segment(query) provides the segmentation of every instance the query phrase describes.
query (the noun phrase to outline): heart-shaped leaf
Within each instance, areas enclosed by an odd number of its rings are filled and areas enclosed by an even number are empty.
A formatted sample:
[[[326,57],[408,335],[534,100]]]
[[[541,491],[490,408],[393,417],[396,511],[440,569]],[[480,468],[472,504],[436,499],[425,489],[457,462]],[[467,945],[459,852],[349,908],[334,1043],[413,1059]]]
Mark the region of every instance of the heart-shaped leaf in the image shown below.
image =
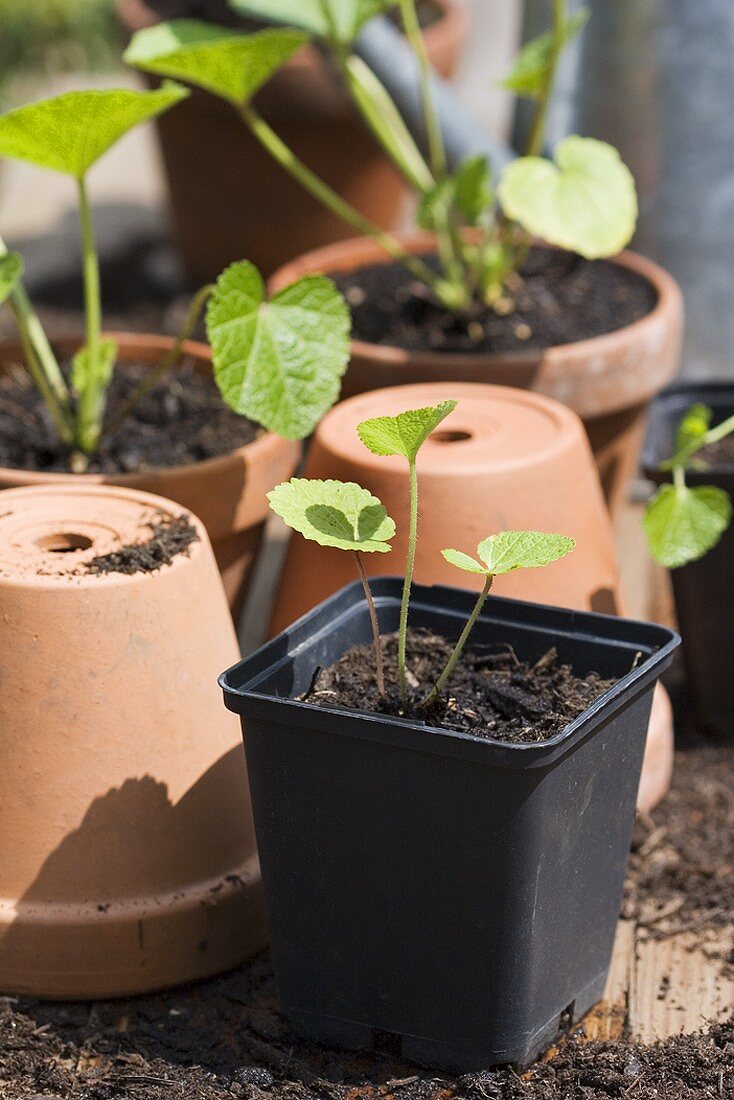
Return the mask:
[[[200,87],[238,106],[244,106],[262,86],[309,38],[302,30],[269,29],[251,34],[242,34],[196,20],[180,19],[147,28],[135,34],[123,57],[127,62],[145,71],[182,80]]]
[[[293,478],[288,482],[280,484],[267,494],[271,509],[285,520],[287,525],[309,539],[325,546],[348,550],[385,553],[391,550],[389,540],[395,535],[395,524],[380,501],[367,490],[355,483],[332,480],[318,480]]]
[[[452,549],[441,550],[443,557],[452,564],[465,571],[490,576],[502,575],[523,568],[542,567],[562,558],[574,549],[575,541],[567,536],[534,531],[506,531],[491,536],[479,543],[477,552],[480,562],[459,551]]]
[[[107,150],[136,125],[159,115],[190,94],[184,87],[167,81],[160,89],[152,91],[137,91],[125,89],[95,90],[71,92],[20,107],[0,117],[0,155],[18,159],[81,179],[89,169]]]
[[[365,22],[393,5],[394,0],[230,0],[230,6],[240,14],[263,18],[274,22],[303,28],[320,37],[331,39],[348,46],[354,39]]]
[[[649,503],[644,516],[643,525],[651,554],[661,565],[673,569],[700,558],[716,545],[730,524],[732,507],[728,493],[714,486],[690,487],[665,484],[659,488]]]
[[[228,267],[218,280],[207,310],[207,332],[212,347],[215,378],[225,401],[240,414],[289,439],[301,439],[310,434],[339,395],[341,380],[349,359],[350,315],[347,305],[331,279],[320,275],[307,276],[267,299],[263,280],[253,264],[243,260]]]
[[[554,51],[556,53],[579,33],[589,18],[589,9],[580,9],[567,18],[560,31],[557,46],[553,32],[545,32],[527,43],[517,55],[512,69],[508,76],[501,82],[501,86],[526,97],[537,98],[542,95],[553,66]]]
[[[394,416],[385,416],[369,419],[360,423],[357,427],[358,435],[365,446],[373,453],[380,456],[400,455],[413,463],[421,446],[438,425],[456,408],[457,400],[446,400],[433,407],[426,407],[407,411]]]
[[[18,252],[6,252],[0,256],[0,304],[4,303],[9,297],[22,278],[24,267],[23,259]]]
[[[637,215],[637,202],[633,177],[612,146],[594,139],[573,136],[562,141],[556,149],[555,164],[541,157],[522,157],[507,166],[500,181],[498,194],[505,213],[529,233],[557,246],[574,251],[589,259],[613,255],[628,243],[634,231]]]

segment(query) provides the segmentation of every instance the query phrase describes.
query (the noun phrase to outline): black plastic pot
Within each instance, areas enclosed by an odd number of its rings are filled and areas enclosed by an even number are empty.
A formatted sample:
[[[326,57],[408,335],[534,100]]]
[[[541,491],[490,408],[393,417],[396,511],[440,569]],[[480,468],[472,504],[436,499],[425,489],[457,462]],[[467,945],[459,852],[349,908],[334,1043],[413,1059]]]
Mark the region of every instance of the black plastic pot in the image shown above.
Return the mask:
[[[696,720],[702,729],[727,738],[734,736],[734,678],[731,673],[734,662],[734,525],[731,525],[715,548],[702,559],[671,571],[678,623],[683,640],[683,653]],[[670,480],[670,474],[658,471],[659,463],[670,457],[673,450],[676,429],[681,417],[690,406],[699,402],[709,405],[714,411],[714,426],[734,413],[734,383],[728,382],[679,383],[666,390],[653,401],[643,455],[645,475],[659,485]],[[712,484],[724,489],[734,498],[734,465],[689,472],[686,479],[690,486]]]
[[[600,998],[606,978],[620,905],[653,686],[678,643],[677,635],[661,627],[491,597],[473,635],[474,643],[510,643],[524,659],[537,659],[552,646],[579,671],[621,677],[617,684],[562,733],[542,744],[511,745],[354,710],[320,708],[293,698],[308,689],[317,666],[328,666],[352,646],[370,640],[369,616],[358,582],[340,591],[220,679],[227,707],[242,716],[258,843],[269,912],[274,964],[282,1008],[298,1035],[347,1047],[399,1046],[404,1058],[464,1071],[506,1062],[525,1064]],[[410,623],[457,638],[476,597],[463,589],[414,587]],[[393,577],[372,580],[383,630],[397,629],[401,582]]]

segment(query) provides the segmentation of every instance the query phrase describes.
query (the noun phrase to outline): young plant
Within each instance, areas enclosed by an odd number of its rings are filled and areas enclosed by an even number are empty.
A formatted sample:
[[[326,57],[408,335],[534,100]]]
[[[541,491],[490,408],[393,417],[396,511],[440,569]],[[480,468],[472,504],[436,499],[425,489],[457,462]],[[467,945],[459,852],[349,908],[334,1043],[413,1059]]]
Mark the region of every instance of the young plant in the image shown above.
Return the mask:
[[[386,698],[382,649],[376,609],[362,560],[362,553],[386,553],[391,551],[390,541],[395,533],[395,524],[380,501],[367,490],[355,483],[332,480],[315,480],[292,478],[289,482],[283,483],[267,494],[271,509],[284,520],[289,527],[320,545],[353,552],[369,611],[375,654],[377,687],[381,697]]]
[[[106,398],[118,350],[113,341],[102,338],[100,276],[87,189],[87,173],[100,157],[134,125],[156,116],[190,93],[182,86],[168,82],[155,92],[119,90],[74,92],[29,105],[0,117],[0,154],[70,175],[77,185],[84,275],[85,343],[74,356],[69,379],[61,369],[22,283],[23,265],[20,255],[8,252],[0,237],[0,305],[7,300],[15,317],[25,360],[59,437],[69,450],[71,468],[84,470],[103,437],[115,431],[145,393],[179,360],[207,302],[207,329],[213,351],[214,375],[224,399],[235,411],[288,438],[297,440],[309,434],[337,397],[349,354],[350,317],[346,304],[330,279],[309,275],[267,299],[263,280],[254,266],[245,260],[230,266],[213,286],[205,286],[194,296],[175,345],[111,419],[105,424]]]
[[[379,456],[400,456],[407,460],[409,468],[409,525],[407,559],[404,580],[398,634],[398,674],[401,703],[405,707],[408,701],[406,658],[408,616],[410,593],[414,570],[417,536],[418,512],[418,490],[417,457],[420,448],[434,430],[456,408],[456,400],[447,400],[435,406],[410,410],[395,416],[384,416],[363,421],[357,427],[359,438],[370,451]]]
[[[449,172],[431,84],[428,60],[414,0],[398,0],[404,31],[417,60],[428,150],[424,157],[383,84],[355,52],[354,42],[365,21],[392,6],[392,0],[229,0],[238,14],[263,18],[281,26],[245,35],[193,20],[177,20],[136,33],[125,55],[127,61],[145,71],[195,84],[230,102],[257,140],[311,194],[355,230],[370,237],[422,282],[439,305],[460,315],[482,302],[507,312],[509,297],[533,235],[591,259],[612,255],[628,243],[634,230],[638,210],[633,179],[614,148],[598,140],[573,136],[558,144],[553,163],[543,158],[547,112],[559,58],[565,45],[578,34],[587,18],[585,10],[568,15],[565,0],[554,0],[552,29],[523,47],[504,86],[534,101],[535,109],[524,156],[507,166],[493,188],[489,162],[482,156],[471,156],[454,172]],[[350,205],[302,163],[251,104],[254,93],[307,41],[315,41],[331,58],[364,121],[417,194],[420,226],[434,231],[440,264],[438,272]]]
[[[732,516],[732,503],[727,492],[715,486],[698,486],[691,488],[686,483],[686,472],[691,469],[705,470],[706,464],[696,457],[702,449],[734,433],[734,415],[715,427],[711,427],[713,412],[707,405],[697,404],[689,409],[681,420],[677,431],[673,456],[659,465],[659,469],[672,473],[672,483],[661,485],[647,505],[643,525],[651,555],[661,565],[673,569],[699,559],[716,545],[728,527]]]

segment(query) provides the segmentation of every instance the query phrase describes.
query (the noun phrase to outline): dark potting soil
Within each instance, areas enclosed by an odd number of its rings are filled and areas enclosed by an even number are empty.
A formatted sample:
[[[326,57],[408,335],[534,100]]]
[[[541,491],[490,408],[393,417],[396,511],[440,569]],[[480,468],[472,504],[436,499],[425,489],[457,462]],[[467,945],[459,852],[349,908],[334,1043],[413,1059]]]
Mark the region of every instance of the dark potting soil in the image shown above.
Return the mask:
[[[726,438],[708,446],[700,451],[697,457],[703,460],[713,468],[720,467],[734,467],[734,434]]]
[[[424,287],[399,264],[382,263],[362,267],[348,273],[331,273],[333,277],[352,308],[354,338],[371,343],[419,351],[466,353],[528,352],[580,341],[618,330],[647,315],[655,306],[658,296],[649,281],[637,273],[605,260],[588,261],[570,253],[548,248],[533,248],[509,297],[513,305],[505,316],[477,303],[468,314],[458,317],[433,303]],[[436,267],[435,256],[425,255],[423,260]]]
[[[182,553],[187,554],[192,543],[199,540],[199,536],[188,515],[182,514],[176,517],[161,514],[160,520],[150,524],[151,534],[150,538],[143,542],[125,545],[114,551],[92,558],[83,567],[85,572],[100,574],[120,573],[132,575],[142,572],[153,572],[166,565],[170,565],[176,556]]]
[[[90,461],[87,472],[113,474],[190,464],[227,453],[252,441],[259,431],[258,427],[226,406],[213,380],[198,373],[191,364],[184,364],[170,372],[150,390],[109,437],[103,437],[98,453]],[[21,367],[0,379],[0,466],[45,472],[69,472],[69,452],[57,437],[35,387]],[[111,419],[140,383],[150,376],[150,367],[121,363],[116,366],[108,394],[107,421]]]
[[[255,28],[264,25],[254,20],[239,17],[234,13],[227,0],[148,0],[148,7],[163,20],[178,18],[193,18],[235,27]],[[440,8],[429,0],[418,0],[418,13],[421,26],[425,28],[437,22],[441,15]],[[399,25],[399,17],[396,11],[391,10],[388,14]]]
[[[376,686],[375,657],[372,644],[351,648],[331,667],[320,671],[306,697],[310,703],[397,715],[494,740],[530,743],[543,741],[560,732],[614,682],[590,673],[584,677],[575,676],[571,667],[560,663],[553,649],[532,665],[520,660],[510,646],[478,646],[466,649],[440,699],[429,710],[418,706],[445,667],[454,644],[426,630],[408,630],[407,665],[411,703],[405,712],[400,706],[397,676],[397,634],[383,638],[387,700],[381,699]]]

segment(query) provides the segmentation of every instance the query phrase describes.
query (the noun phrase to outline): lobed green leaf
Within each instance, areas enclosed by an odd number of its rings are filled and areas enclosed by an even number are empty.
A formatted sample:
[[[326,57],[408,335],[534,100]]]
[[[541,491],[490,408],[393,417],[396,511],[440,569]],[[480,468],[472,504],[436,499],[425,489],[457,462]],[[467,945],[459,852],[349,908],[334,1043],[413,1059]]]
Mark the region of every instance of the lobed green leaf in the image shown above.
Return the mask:
[[[478,561],[459,551],[451,549],[442,550],[443,557],[452,564],[465,571],[490,576],[502,575],[523,568],[533,568],[545,566],[565,556],[574,549],[575,541],[567,536],[534,531],[504,531],[482,540],[477,547]]]
[[[716,545],[728,527],[732,516],[732,506],[728,493],[714,486],[690,487],[665,484],[658,489],[646,508],[643,525],[651,554],[662,566],[673,569],[701,558]]]
[[[385,416],[368,419],[357,426],[358,435],[365,446],[373,453],[380,456],[400,455],[413,463],[421,446],[438,425],[456,408],[457,400],[446,400],[433,407],[426,407],[407,411],[394,416]]]
[[[350,353],[350,315],[345,301],[330,278],[319,275],[306,276],[266,300],[264,282],[254,265],[244,260],[228,267],[218,280],[208,306],[206,324],[213,355],[214,375],[223,398],[236,412],[289,439],[300,439],[310,434],[338,396]]]
[[[124,55],[125,61],[147,72],[183,80],[221,97],[236,106],[244,106],[267,81],[309,38],[302,30],[269,29],[250,34],[242,34],[196,20],[180,19],[150,27],[136,33]]]
[[[637,215],[637,201],[633,177],[612,146],[594,139],[571,136],[560,143],[556,150],[554,163],[540,157],[520,157],[504,170],[498,189],[499,198],[506,214],[528,232],[560,247],[574,251],[589,259],[612,255],[628,243],[634,231]]]
[[[24,269],[24,263],[21,255],[16,252],[7,252],[0,255],[0,304],[4,303],[10,296],[22,278]]]
[[[161,88],[153,91],[137,91],[125,89],[95,90],[71,92],[17,108],[0,117],[0,155],[18,159],[80,179],[103,154],[133,127],[159,115],[191,93],[176,83],[166,82]]]
[[[327,480],[293,478],[288,482],[280,484],[267,494],[271,509],[285,520],[287,525],[307,538],[323,546],[355,551],[386,553],[392,549],[388,542],[395,535],[395,524],[378,498],[356,483]]]
[[[504,80],[499,85],[518,94],[531,98],[537,98],[543,94],[552,69],[555,44],[554,32],[550,31],[542,34],[527,43],[517,55],[512,70]],[[567,18],[561,29],[557,49],[561,48],[578,35],[589,18],[590,13],[588,9],[580,9]]]
[[[349,45],[356,37],[362,27],[369,19],[392,6],[395,0],[230,0],[230,6],[241,15],[252,16],[291,26],[301,27],[320,37],[334,40],[343,45]]]

